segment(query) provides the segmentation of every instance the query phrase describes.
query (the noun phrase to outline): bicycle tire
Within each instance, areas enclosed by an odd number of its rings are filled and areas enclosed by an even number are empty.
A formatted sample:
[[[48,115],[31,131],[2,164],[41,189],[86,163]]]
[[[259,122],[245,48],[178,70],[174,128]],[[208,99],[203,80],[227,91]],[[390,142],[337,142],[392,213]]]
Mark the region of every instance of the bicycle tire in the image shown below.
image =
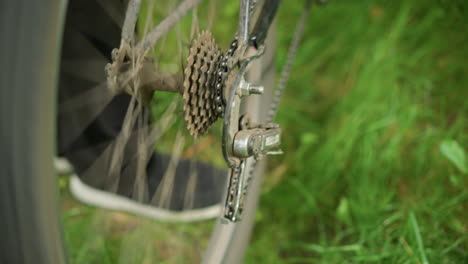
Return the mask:
[[[63,17],[66,5],[64,1],[58,0],[38,1],[14,0],[0,2],[0,16],[2,20],[0,31],[2,38],[0,45],[0,77],[1,81],[0,92],[0,101],[2,106],[0,128],[0,135],[1,156],[0,161],[2,184],[0,184],[0,232],[2,236],[0,244],[0,263],[62,263],[66,261],[60,222],[58,215],[58,194],[56,180],[53,173],[52,160],[54,152],[54,120],[55,92]]]
[[[0,14],[4,21],[0,27],[0,33],[4,40],[0,44],[0,51],[3,59],[0,64],[1,73],[0,100],[3,108],[0,126],[2,153],[0,158],[1,174],[4,183],[0,187],[0,229],[4,235],[0,247],[0,263],[67,263],[58,211],[58,194],[56,181],[52,166],[52,161],[54,150],[54,137],[55,99],[60,45],[64,22],[66,1],[48,0],[33,4],[26,1],[7,1],[1,3]],[[237,263],[241,262],[254,220],[254,216],[264,164],[258,164],[247,202],[243,222],[227,225],[218,223],[213,234],[211,245],[204,257],[204,263]],[[252,73],[251,80],[255,81],[264,76],[269,79],[267,87],[272,87],[274,68],[270,66],[273,62],[274,45],[271,45],[263,61],[255,62],[257,70]],[[273,93],[268,88],[263,98],[267,103],[257,104],[263,107],[254,113],[260,113],[259,119],[267,115],[268,103]],[[227,241],[224,250],[219,250],[216,245],[219,238]],[[267,40],[270,44],[275,40],[271,37]]]

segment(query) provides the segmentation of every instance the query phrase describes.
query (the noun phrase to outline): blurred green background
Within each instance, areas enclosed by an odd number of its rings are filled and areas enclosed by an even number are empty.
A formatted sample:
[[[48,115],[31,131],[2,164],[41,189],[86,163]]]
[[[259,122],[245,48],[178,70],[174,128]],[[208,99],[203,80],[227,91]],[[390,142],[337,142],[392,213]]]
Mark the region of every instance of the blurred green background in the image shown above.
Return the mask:
[[[468,149],[468,1],[438,0],[391,1],[379,0],[336,0],[312,8],[277,118],[283,129],[284,155],[273,157],[269,165],[252,240],[246,256],[247,263],[468,263],[468,165],[465,154]],[[63,199],[65,235],[69,244],[72,263],[158,263],[157,259],[166,259],[165,263],[195,263],[207,240],[211,223],[172,226],[116,213],[109,215],[97,209],[78,205],[70,199]],[[278,44],[276,65],[279,74],[284,63],[297,21],[303,10],[303,1],[283,1],[278,14]],[[237,1],[219,2],[217,18],[212,29],[221,47],[227,46],[235,30],[237,14]],[[136,258],[129,245],[141,249]],[[157,236],[163,243],[146,243]],[[105,229],[89,226],[105,226],[109,222],[115,223]],[[184,22],[187,29],[191,22],[189,17]],[[177,240],[174,234],[184,238]],[[155,248],[160,251],[148,253]]]
[[[247,263],[468,263],[468,169],[465,153],[468,149],[468,1],[353,1],[339,0],[312,9],[305,33],[277,119],[284,129],[284,155],[271,162],[251,247],[248,252]],[[278,24],[279,29],[278,70],[285,60],[287,47],[292,37],[291,32],[302,9],[299,0],[290,5],[284,2],[280,9]]]

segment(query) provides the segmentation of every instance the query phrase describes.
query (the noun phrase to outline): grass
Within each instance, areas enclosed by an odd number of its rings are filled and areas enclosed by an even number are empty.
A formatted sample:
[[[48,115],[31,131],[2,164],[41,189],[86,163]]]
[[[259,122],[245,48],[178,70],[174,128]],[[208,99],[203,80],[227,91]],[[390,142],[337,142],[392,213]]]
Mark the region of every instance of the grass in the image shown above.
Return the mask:
[[[199,263],[201,254],[207,245],[214,221],[207,221],[187,224],[181,223],[163,223],[124,213],[85,206],[73,199],[68,191],[68,181],[67,177],[61,177],[60,183],[61,187],[62,215],[64,226],[64,234],[67,244],[70,263],[83,264],[81,263],[91,264],[166,263]]]
[[[246,257],[246,263],[464,263],[468,260],[468,166],[465,153],[468,149],[468,35],[468,5],[463,1],[434,0],[394,1],[331,1],[327,5],[313,7],[277,119],[283,128],[284,155],[271,159],[253,235]],[[124,215],[113,215],[114,224],[100,224],[108,219],[97,209],[65,204],[65,234],[71,246],[71,257],[76,263],[143,263],[166,259],[166,263],[196,263],[199,255],[194,252],[202,248],[210,222],[191,226],[161,224]],[[277,65],[279,72],[285,60],[288,45],[292,38],[292,30],[302,10],[300,0],[289,5],[284,0],[279,12]],[[232,36],[231,18],[235,18],[236,6],[228,3],[221,13],[214,30],[223,47],[228,44],[224,35]],[[144,257],[124,250],[129,243],[145,251]],[[119,230],[100,228],[118,225]],[[73,215],[73,210],[81,210],[78,215]],[[148,241],[140,245],[138,241]]]
[[[284,127],[284,149],[287,154],[273,160],[268,177],[280,183],[268,188],[262,198],[255,232],[247,257],[248,263],[462,263],[468,259],[467,207],[468,191],[465,151],[468,145],[468,100],[467,49],[466,4],[461,2],[435,1],[332,1],[327,5],[313,9],[291,79],[280,109],[278,121]],[[301,6],[291,6],[280,11],[280,47],[286,47],[291,38],[289,32],[294,26],[293,14],[300,14]],[[279,48],[278,65],[282,64],[286,56],[284,48]],[[452,143],[451,151],[445,151]]]

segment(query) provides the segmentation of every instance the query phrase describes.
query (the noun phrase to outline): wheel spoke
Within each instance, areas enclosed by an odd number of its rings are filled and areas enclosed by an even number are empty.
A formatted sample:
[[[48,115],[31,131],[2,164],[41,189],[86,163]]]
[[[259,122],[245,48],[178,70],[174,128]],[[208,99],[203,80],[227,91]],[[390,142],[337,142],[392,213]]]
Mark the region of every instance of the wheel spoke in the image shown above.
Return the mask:
[[[177,165],[179,162],[185,141],[185,139],[182,134],[180,130],[179,130],[176,137],[175,143],[169,163],[168,167],[165,172],[162,181],[159,185],[151,201],[152,204],[158,206],[158,207],[169,208],[170,206],[172,195],[174,188],[176,171]]]
[[[172,11],[170,15],[168,16],[162,21],[137,44],[137,49],[143,51],[143,54],[147,54],[150,49],[154,46],[159,39],[163,36],[175,25],[184,17],[186,13],[198,5],[202,0],[184,0],[176,9]]]
[[[119,10],[123,10],[123,4],[121,1],[117,0],[97,0],[97,2],[103,9],[107,14],[117,25],[121,25],[124,20],[124,14]]]
[[[107,89],[104,84],[100,84],[65,101],[60,103],[58,106],[58,117],[62,127],[69,126],[73,127],[73,129],[67,129],[67,134],[62,137],[65,142],[62,142],[66,147],[73,143],[83,132],[102,112],[111,101],[113,97]],[[73,116],[73,118],[69,117]]]

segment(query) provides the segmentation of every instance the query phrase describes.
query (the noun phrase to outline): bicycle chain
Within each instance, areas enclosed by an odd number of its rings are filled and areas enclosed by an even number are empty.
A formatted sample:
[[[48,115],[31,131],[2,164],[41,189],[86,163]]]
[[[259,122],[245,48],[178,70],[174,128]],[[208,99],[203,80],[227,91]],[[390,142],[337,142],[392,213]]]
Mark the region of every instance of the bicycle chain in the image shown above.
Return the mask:
[[[286,65],[283,69],[281,75],[278,86],[275,92],[271,103],[270,104],[267,118],[266,123],[271,123],[274,119],[278,110],[279,102],[283,92],[286,86],[289,74],[292,66],[292,62],[294,58],[303,33],[303,29],[306,21],[307,21],[307,17],[312,1],[307,1],[306,5],[302,15],[296,27],[296,28],[292,43],[290,45],[287,58]],[[254,172],[258,163],[258,159],[254,159],[247,174],[246,182],[243,191],[245,195],[248,190],[249,185],[253,177]],[[319,3],[323,4],[328,0],[319,0]]]
[[[240,209],[239,215],[242,213],[244,200],[243,197],[246,191],[244,187],[241,194],[237,193],[240,184],[242,179],[241,174],[242,173],[241,166],[233,168],[230,173],[231,173],[228,184],[229,187],[227,191],[226,204],[227,205],[224,210],[224,215],[227,219],[232,218],[236,215],[236,208]],[[237,206],[235,203],[237,195],[241,195],[240,203]]]
[[[235,77],[230,74],[232,68],[235,63],[231,60],[237,48],[238,42],[236,37],[231,43],[229,50],[222,55],[213,38],[209,32],[202,32],[193,43],[189,54],[187,67],[184,72],[184,103],[185,118],[187,122],[187,127],[192,135],[197,136],[203,135],[209,128],[219,117],[223,117],[226,104],[225,88],[230,85],[225,85],[233,80],[229,78]],[[231,174],[229,180],[224,214],[225,218],[235,221],[239,220],[240,214],[242,213],[244,200],[257,165],[257,156],[245,172],[246,160],[242,160],[240,165],[231,169]],[[309,0],[306,4],[304,12],[296,28],[294,39],[289,49],[286,66],[282,72],[279,86],[276,91],[268,113],[267,120],[269,124],[274,118],[278,109],[279,101],[287,81],[292,62],[299,43],[307,16],[311,1]],[[254,0],[250,8],[251,13],[256,1]]]
[[[204,135],[214,122],[220,117],[224,117],[226,102],[224,92],[229,74],[233,66],[229,62],[238,47],[238,35],[232,41],[228,50],[222,55],[211,33],[207,31],[203,31],[192,43],[187,61],[187,65],[184,71],[184,94],[183,92],[185,118],[190,134],[196,137]],[[253,0],[250,4],[249,12],[252,13],[256,4],[257,0]],[[209,61],[203,59],[208,56]]]

